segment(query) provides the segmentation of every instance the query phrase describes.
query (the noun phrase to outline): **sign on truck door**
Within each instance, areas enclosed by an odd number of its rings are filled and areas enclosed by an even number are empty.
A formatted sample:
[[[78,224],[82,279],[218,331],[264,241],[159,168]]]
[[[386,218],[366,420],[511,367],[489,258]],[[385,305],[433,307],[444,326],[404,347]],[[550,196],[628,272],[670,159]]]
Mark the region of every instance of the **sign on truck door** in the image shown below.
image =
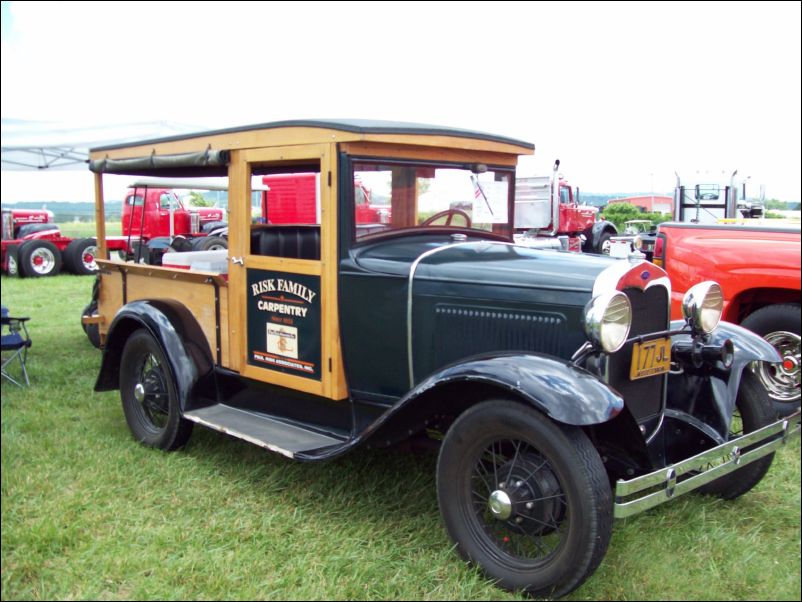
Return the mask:
[[[239,305],[239,327],[231,340],[239,358],[241,374],[272,384],[287,386],[332,399],[343,399],[347,397],[339,356],[336,298],[336,212],[333,207],[334,170],[331,166],[328,147],[322,145],[309,148],[281,148],[244,151],[246,173],[230,174],[232,211],[232,220],[246,221],[245,227],[231,227],[230,248],[232,263],[229,277],[231,290],[244,292],[232,295],[233,304]],[[297,175],[306,181],[315,183],[319,210],[309,214],[303,223],[283,224],[260,223],[250,215],[250,185],[252,176],[278,172]],[[310,195],[308,190],[296,187],[298,194]],[[281,197],[284,204],[293,200]]]

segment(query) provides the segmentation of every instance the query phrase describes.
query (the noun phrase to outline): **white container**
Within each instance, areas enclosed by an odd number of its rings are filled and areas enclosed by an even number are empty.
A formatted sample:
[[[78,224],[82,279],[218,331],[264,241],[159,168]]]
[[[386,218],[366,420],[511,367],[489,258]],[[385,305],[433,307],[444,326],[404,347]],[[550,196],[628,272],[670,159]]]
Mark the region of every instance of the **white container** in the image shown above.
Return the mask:
[[[208,271],[223,274],[228,274],[228,249],[220,249],[222,250],[204,251],[174,252],[168,252],[163,255],[162,260],[163,267],[179,269],[185,269],[193,271]]]

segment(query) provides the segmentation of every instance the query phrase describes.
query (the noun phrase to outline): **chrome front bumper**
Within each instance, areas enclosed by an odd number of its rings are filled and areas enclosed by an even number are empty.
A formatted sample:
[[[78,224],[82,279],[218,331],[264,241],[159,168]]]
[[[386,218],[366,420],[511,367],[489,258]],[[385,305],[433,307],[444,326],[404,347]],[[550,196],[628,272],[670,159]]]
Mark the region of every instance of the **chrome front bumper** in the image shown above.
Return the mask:
[[[618,480],[615,490],[614,518],[624,518],[636,514],[680,496],[765,456],[784,446],[791,438],[800,436],[800,418],[802,412],[798,411],[788,417],[753,432],[731,440],[716,447],[680,462],[630,480]]]

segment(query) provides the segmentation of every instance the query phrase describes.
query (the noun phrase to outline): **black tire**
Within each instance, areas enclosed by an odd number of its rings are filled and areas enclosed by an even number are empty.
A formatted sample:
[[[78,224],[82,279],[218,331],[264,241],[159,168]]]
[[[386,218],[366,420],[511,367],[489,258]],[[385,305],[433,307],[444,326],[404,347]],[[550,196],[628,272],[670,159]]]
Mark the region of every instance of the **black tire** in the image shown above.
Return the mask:
[[[206,223],[201,226],[201,231],[208,234],[213,231],[218,230],[223,228],[227,228],[228,225],[226,221],[221,221],[211,221]]]
[[[186,252],[194,250],[193,247],[193,241],[181,235],[178,235],[172,240],[170,245],[171,249],[177,252]]]
[[[64,251],[63,255],[65,267],[74,274],[79,275],[91,275],[95,274],[100,270],[95,260],[98,255],[98,247],[95,239],[91,238],[84,239],[77,239],[70,242]]]
[[[146,330],[137,330],[127,340],[122,353],[120,368],[120,391],[123,410],[129,427],[135,439],[147,446],[169,451],[177,449],[185,445],[192,431],[193,423],[182,418],[173,375],[165,356],[156,340]]]
[[[227,241],[221,237],[211,236],[201,237],[194,240],[193,245],[193,251],[203,251],[227,249]]]
[[[612,238],[612,234],[609,232],[604,232],[600,237],[597,245],[594,250],[595,254],[610,255],[610,239]]]
[[[774,422],[776,418],[776,414],[764,388],[756,376],[746,369],[743,374],[736,403],[736,408],[731,427],[730,439],[756,430]],[[732,500],[746,493],[759,483],[770,467],[774,457],[772,453],[716,480],[698,489],[699,493],[717,496],[727,500]]]
[[[99,331],[99,326],[96,324],[82,324],[82,327],[90,342],[94,347],[99,349],[101,346]],[[85,307],[82,312],[82,316],[93,316],[97,311],[97,301],[93,300],[90,304]]]
[[[559,597],[577,588],[593,573],[603,559],[611,537],[613,504],[609,481],[597,451],[580,428],[556,424],[533,409],[515,402],[495,400],[482,403],[469,409],[456,420],[446,435],[439,456],[437,470],[437,487],[439,506],[448,532],[462,557],[480,567],[486,575],[506,590],[523,590],[535,596]]]
[[[776,410],[780,416],[786,416],[800,407],[800,335],[802,331],[802,316],[799,305],[789,304],[777,304],[764,307],[750,314],[740,325],[763,337],[776,348],[785,361],[784,364],[771,364],[763,362],[756,362],[753,369],[767,390]]]
[[[27,277],[39,277],[54,276],[60,273],[62,265],[62,257],[60,252],[56,245],[49,241],[45,240],[32,240],[24,242],[19,248],[18,259],[20,275]]]

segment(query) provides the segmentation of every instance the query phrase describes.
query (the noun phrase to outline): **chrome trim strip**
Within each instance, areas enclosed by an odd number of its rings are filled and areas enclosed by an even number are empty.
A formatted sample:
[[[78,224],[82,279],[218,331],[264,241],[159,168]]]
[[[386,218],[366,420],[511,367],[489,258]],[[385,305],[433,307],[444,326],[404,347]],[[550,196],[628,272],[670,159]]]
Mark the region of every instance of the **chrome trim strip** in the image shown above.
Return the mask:
[[[515,246],[509,243],[485,241],[469,241],[454,243],[455,242],[446,243],[442,246],[426,251],[416,258],[411,265],[408,280],[407,311],[407,342],[408,362],[409,384],[411,390],[414,386],[413,358],[412,347],[412,293],[414,277],[417,268],[421,261],[441,251],[459,246],[481,243],[492,245],[504,245]]]
[[[732,472],[771,453],[783,446],[792,438],[800,436],[801,425],[800,420],[801,412],[797,410],[795,414],[746,435],[734,439],[683,461],[630,480],[617,480],[615,491],[614,518],[625,518],[659,505]],[[643,494],[635,499],[625,502],[618,501],[638,494]],[[756,448],[744,453],[744,447],[760,445]],[[682,480],[682,476],[693,472],[699,472]]]

